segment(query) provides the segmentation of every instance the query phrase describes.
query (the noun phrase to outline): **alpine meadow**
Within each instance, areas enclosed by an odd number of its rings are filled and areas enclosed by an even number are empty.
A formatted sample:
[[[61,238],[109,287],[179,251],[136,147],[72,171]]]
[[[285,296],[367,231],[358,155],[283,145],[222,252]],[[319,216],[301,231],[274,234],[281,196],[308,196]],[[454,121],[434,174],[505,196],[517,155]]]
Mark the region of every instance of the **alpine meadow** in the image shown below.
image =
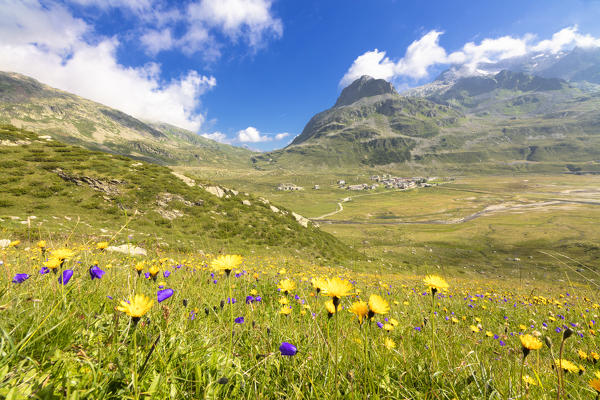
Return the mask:
[[[92,399],[600,399],[600,387],[600,16],[600,3],[593,1],[455,2],[224,0],[0,0],[0,399]]]

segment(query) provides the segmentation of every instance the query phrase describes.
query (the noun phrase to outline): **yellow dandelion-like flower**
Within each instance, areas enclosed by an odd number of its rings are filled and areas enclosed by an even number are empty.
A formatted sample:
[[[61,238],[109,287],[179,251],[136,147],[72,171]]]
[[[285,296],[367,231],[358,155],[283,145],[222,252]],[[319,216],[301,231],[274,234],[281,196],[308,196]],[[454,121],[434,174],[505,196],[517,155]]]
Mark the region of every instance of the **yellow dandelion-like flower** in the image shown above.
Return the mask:
[[[330,301],[325,302],[325,307],[330,316],[336,313],[336,308],[334,304],[333,299],[328,300]]]
[[[532,385],[537,386],[537,382],[533,378],[528,375],[526,375],[523,377],[523,381],[527,386]]]
[[[394,349],[396,347],[396,343],[390,338],[385,338],[384,343],[385,347],[390,350]]]
[[[289,300],[285,297],[281,297],[278,302],[283,305],[285,305],[289,304]]]
[[[386,323],[385,325],[384,323],[383,329],[389,332],[390,331],[394,330],[394,326],[388,323]]]
[[[579,368],[573,363],[567,360],[563,359],[555,359],[555,364],[557,368],[561,368],[566,371],[569,372],[573,373],[577,373],[579,372]]]
[[[103,250],[107,248],[108,246],[108,242],[98,242],[96,245],[96,249],[99,250]]]
[[[291,312],[292,311],[290,307],[288,306],[284,306],[280,309],[279,314],[285,315],[289,315]]]
[[[65,248],[54,250],[50,253],[52,257],[60,260],[61,262],[67,259],[69,259],[73,257],[75,253],[71,250],[66,248]]]
[[[252,289],[250,292],[251,295],[256,296],[258,293],[259,292],[255,289]]]
[[[474,333],[478,333],[480,330],[477,326],[473,325],[470,325],[470,330]]]
[[[158,266],[154,265],[153,266],[149,268],[149,272],[152,277],[156,277],[160,270]]]
[[[443,278],[436,275],[427,275],[423,280],[424,284],[434,293],[437,291],[443,291],[448,289],[449,285]]]
[[[145,267],[145,264],[142,262],[140,262],[136,264],[134,268],[138,273],[138,274],[142,272]]]
[[[525,331],[527,328],[528,327],[522,324],[520,324],[519,327],[521,331]]]
[[[596,378],[600,379],[600,371],[596,371],[594,374]]]
[[[41,240],[37,242],[37,247],[41,249],[45,249],[47,246],[46,242],[45,240]]]
[[[452,323],[456,324],[457,323],[460,321],[455,317],[452,317],[451,319]]]
[[[10,242],[8,247],[10,248],[11,247],[17,247],[21,242],[20,240],[17,240]]]
[[[396,319],[392,318],[390,318],[389,323],[393,326],[395,327],[399,325],[399,323]]]
[[[327,280],[323,278],[312,278],[311,281],[311,283],[313,287],[317,292],[318,293],[323,290],[327,285]]]
[[[520,340],[523,348],[529,350],[539,350],[542,346],[542,342],[533,336],[529,334],[524,335],[520,336]]]
[[[367,303],[363,301],[357,301],[352,304],[349,310],[351,312],[357,316],[359,320],[359,323],[362,324],[363,320],[364,317],[368,315],[369,311],[369,308]]]
[[[594,379],[589,381],[589,385],[600,394],[600,379]]]
[[[494,334],[490,331],[486,331],[486,336],[489,337],[493,337]]]
[[[579,351],[577,352],[580,359],[585,360],[589,357],[588,356],[587,353],[581,350],[577,350]]]
[[[149,311],[153,304],[154,301],[143,295],[138,294],[133,297],[129,299],[129,302],[125,301],[121,301],[120,305],[116,309],[130,316],[136,322],[141,317]]]
[[[338,277],[334,277],[333,279],[327,279],[327,284],[322,289],[324,295],[332,297],[338,300],[345,296],[348,296],[352,294],[352,290],[353,288],[351,283],[342,279]]]
[[[293,281],[289,279],[285,279],[285,280],[280,281],[278,285],[278,289],[279,289],[286,294],[289,292],[293,291],[296,287],[296,283]]]
[[[51,270],[54,270],[58,268],[62,263],[62,261],[56,258],[50,258],[49,260],[43,263],[45,267]]]
[[[235,268],[242,263],[243,260],[241,256],[237,255],[221,255],[215,259],[211,262],[211,266],[214,270],[219,271],[224,271],[227,275]]]
[[[592,351],[591,353],[590,351],[590,358],[595,361],[596,361],[600,360],[600,354],[597,353]]]
[[[390,311],[390,307],[387,301],[380,296],[373,293],[369,298],[368,304],[369,308],[369,316],[371,319],[374,314],[385,314]]]

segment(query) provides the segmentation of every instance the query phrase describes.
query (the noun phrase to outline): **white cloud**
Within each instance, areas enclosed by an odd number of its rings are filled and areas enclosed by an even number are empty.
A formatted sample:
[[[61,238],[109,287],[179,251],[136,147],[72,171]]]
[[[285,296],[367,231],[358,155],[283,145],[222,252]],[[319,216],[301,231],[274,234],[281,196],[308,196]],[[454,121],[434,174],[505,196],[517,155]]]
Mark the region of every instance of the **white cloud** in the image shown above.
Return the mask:
[[[160,64],[149,63],[141,67],[127,67],[118,63],[116,53],[120,42],[115,38],[96,38],[96,43],[87,43],[83,35],[93,31],[86,23],[74,17],[63,7],[54,3],[46,9],[36,0],[16,0],[0,2],[0,15],[3,21],[0,25],[0,70],[13,71],[28,75],[45,83],[121,110],[139,118],[164,121],[191,130],[198,130],[204,121],[204,116],[197,111],[200,105],[199,96],[217,84],[215,78],[201,75],[195,71],[190,71],[178,78],[164,83],[160,78]]]
[[[287,132],[283,132],[285,133],[280,133],[275,135],[275,140],[281,140],[289,136],[290,134]]]
[[[272,140],[271,136],[261,135],[259,131],[251,126],[243,130],[238,131],[237,137],[237,141],[244,143],[255,143],[268,141]]]
[[[145,32],[140,38],[141,43],[143,44],[149,54],[155,55],[161,51],[170,49],[174,46],[174,41],[170,29],[167,28],[162,30],[153,30],[151,29]]]
[[[270,11],[272,0],[202,0],[191,4],[188,8],[189,21],[190,25],[201,24],[218,28],[231,39],[236,40],[241,36],[253,47],[260,46],[265,36],[270,35],[280,38],[284,30],[281,20],[272,16]]]
[[[600,39],[587,34],[579,34],[576,26],[561,29],[553,35],[551,39],[535,41],[535,35],[527,34],[521,37],[504,36],[497,38],[485,38],[478,44],[474,42],[468,42],[459,50],[448,54],[444,48],[439,45],[439,38],[443,32],[432,30],[411,44],[403,57],[395,61],[386,56],[386,52],[376,49],[365,53],[356,58],[340,82],[340,86],[345,86],[363,75],[369,75],[375,78],[393,80],[405,78],[414,79],[420,79],[428,76],[430,67],[437,65],[462,64],[463,73],[472,73],[483,63],[495,62],[518,56],[522,56],[532,52],[549,51],[553,53],[578,46],[583,47],[600,47]]]
[[[135,12],[140,12],[151,9],[154,4],[154,0],[69,0],[73,3],[85,6],[93,6],[105,10],[111,8],[124,8],[129,9]]]
[[[204,137],[221,143],[230,144],[232,141],[228,139],[226,135],[221,132],[216,131],[218,132],[208,133],[204,133],[200,135]]]

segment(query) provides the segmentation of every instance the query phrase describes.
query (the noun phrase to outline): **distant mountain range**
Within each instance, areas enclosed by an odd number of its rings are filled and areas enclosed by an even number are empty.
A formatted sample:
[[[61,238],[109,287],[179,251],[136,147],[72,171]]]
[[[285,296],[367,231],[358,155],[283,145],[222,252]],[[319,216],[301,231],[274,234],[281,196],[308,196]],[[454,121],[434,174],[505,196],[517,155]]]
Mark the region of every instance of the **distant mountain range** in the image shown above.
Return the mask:
[[[289,169],[294,170],[319,168],[352,171],[368,167],[424,173],[463,172],[494,173],[500,171],[550,171],[557,172],[600,171],[600,49],[577,49],[554,54],[536,53],[499,62],[480,65],[476,71],[466,71],[464,67],[455,66],[442,73],[432,82],[399,94],[391,83],[366,76],[361,77],[344,89],[332,107],[315,115],[296,138],[284,149],[262,153],[215,142],[189,131],[166,124],[141,121],[124,113],[74,95],[51,88],[25,76],[12,73],[0,73],[0,121],[48,135],[69,143],[167,165],[212,166],[223,168]]]
[[[120,111],[66,92],[52,88],[33,79],[16,73],[0,72],[0,123],[10,124],[53,137],[64,142],[80,145],[87,148],[125,155],[160,164],[247,166],[253,151],[216,142],[189,131],[164,123],[154,123],[142,121]]]
[[[344,89],[333,107],[315,115],[290,145],[283,149],[252,156],[253,164],[258,168],[298,166],[338,168],[373,167],[386,166],[397,169],[469,172],[496,172],[500,170],[559,171],[600,171],[600,85],[596,84],[600,67],[600,49],[575,50],[550,56],[541,53],[506,61],[501,64],[486,64],[474,74],[465,74],[458,66],[444,72],[432,83],[398,94],[388,81],[363,76]],[[515,70],[497,69],[501,67],[511,67]]]

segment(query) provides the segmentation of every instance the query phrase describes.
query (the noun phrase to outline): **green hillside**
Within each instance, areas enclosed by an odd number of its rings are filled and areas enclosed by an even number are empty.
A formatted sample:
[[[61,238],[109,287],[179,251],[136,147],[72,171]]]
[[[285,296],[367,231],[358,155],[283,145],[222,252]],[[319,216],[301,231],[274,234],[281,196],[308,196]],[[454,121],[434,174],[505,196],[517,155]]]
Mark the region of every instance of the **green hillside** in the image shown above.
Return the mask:
[[[130,242],[142,247],[155,246],[189,250],[244,252],[260,252],[277,251],[282,254],[323,259],[357,257],[358,255],[331,235],[321,231],[310,223],[306,227],[300,224],[292,213],[254,196],[222,188],[221,198],[211,193],[209,184],[186,183],[165,167],[135,160],[121,156],[92,151],[41,137],[32,132],[5,125],[0,128],[0,216],[4,229],[12,232],[24,239],[35,239],[50,231],[63,238],[74,235],[94,240],[113,238],[115,244]]]
[[[252,154],[249,150],[216,142],[186,130],[163,123],[153,123],[142,121],[122,112],[72,94],[49,87],[31,78],[15,73],[0,72],[0,123],[10,124],[45,135],[49,135],[58,140],[92,149],[124,155],[151,162],[170,165],[177,164],[218,165],[226,167],[247,167]]]

